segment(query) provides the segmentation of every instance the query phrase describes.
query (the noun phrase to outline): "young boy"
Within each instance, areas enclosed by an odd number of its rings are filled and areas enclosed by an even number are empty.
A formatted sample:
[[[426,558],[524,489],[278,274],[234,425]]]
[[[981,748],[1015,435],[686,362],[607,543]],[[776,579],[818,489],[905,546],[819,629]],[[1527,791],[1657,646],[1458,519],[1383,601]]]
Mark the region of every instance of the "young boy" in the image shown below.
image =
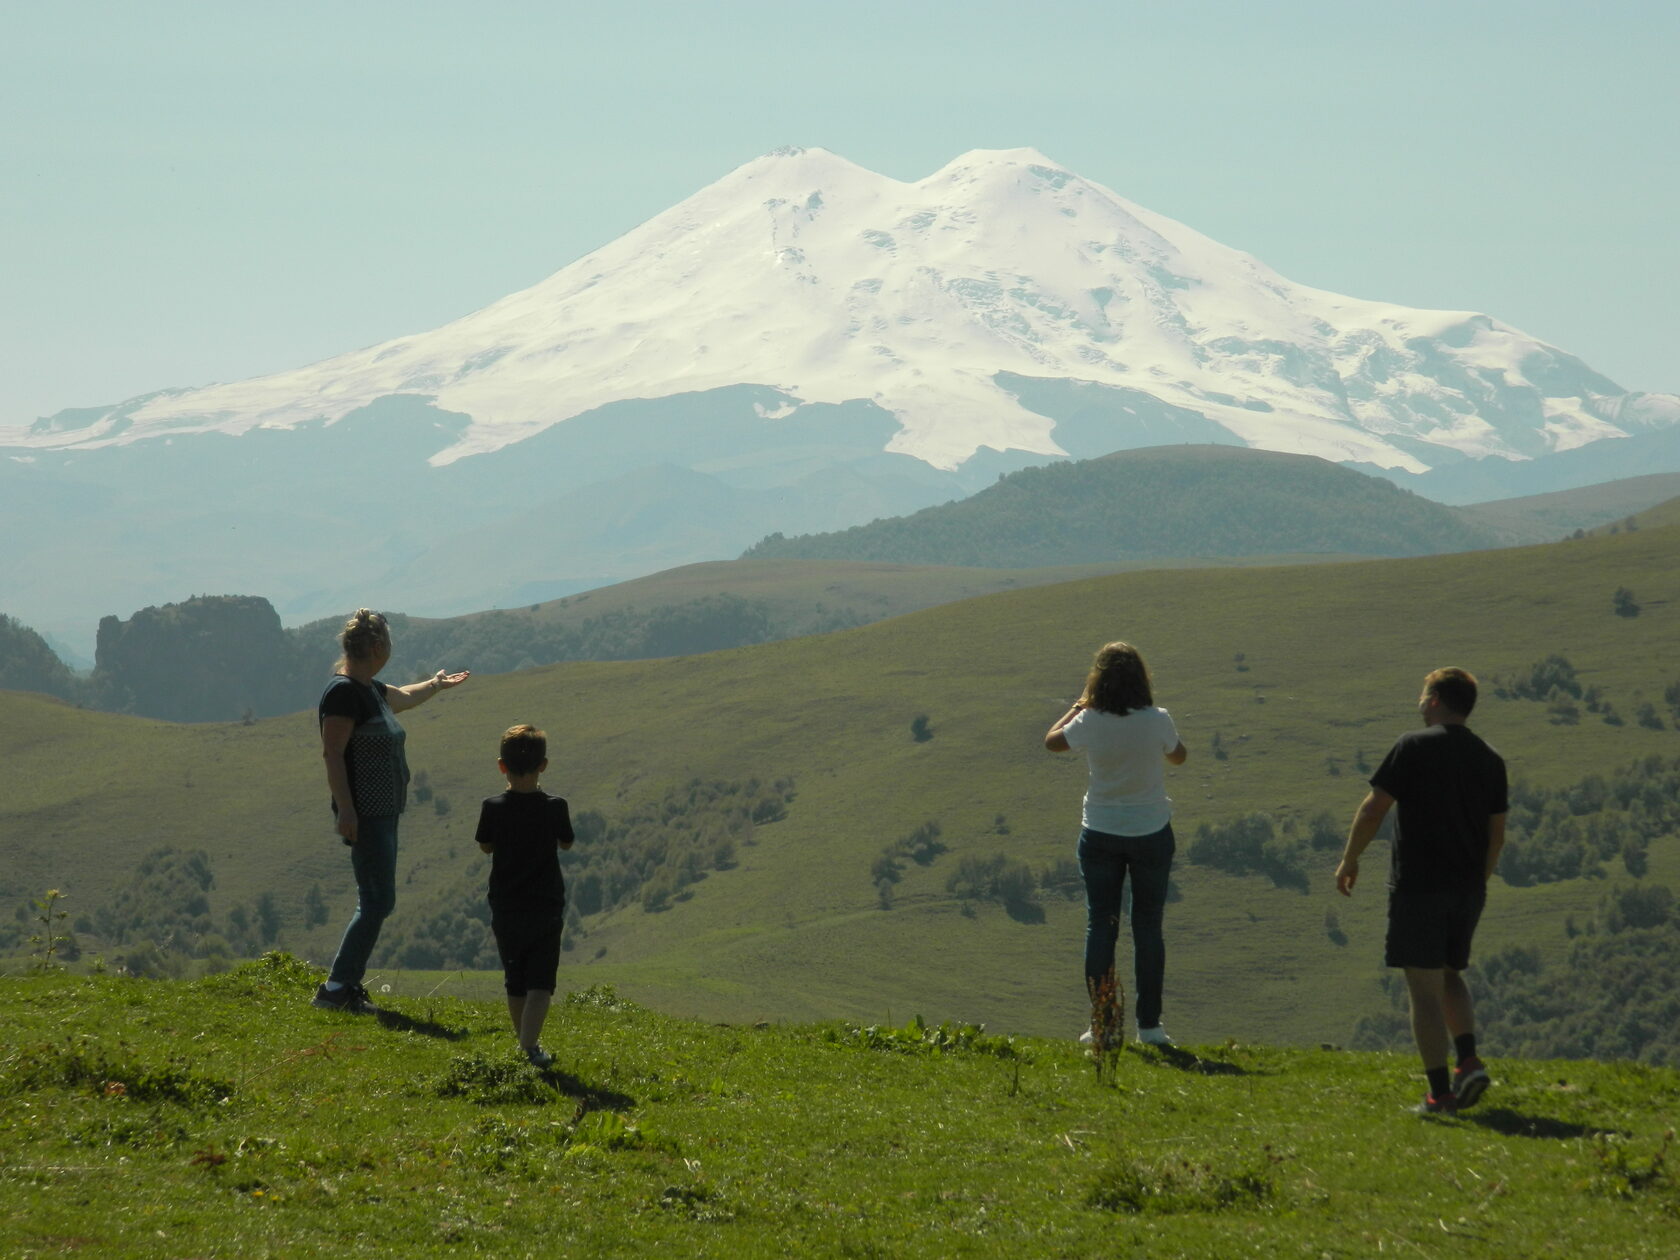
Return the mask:
[[[542,792],[538,779],[547,766],[545,733],[531,725],[509,727],[501,739],[498,766],[506,778],[507,791],[483,801],[475,838],[481,850],[492,855],[488,894],[493,930],[503,966],[509,1014],[520,1045],[531,1065],[548,1067],[554,1058],[540,1047],[540,1036],[556,983],[565,897],[557,850],[572,848],[574,836],[566,800]]]

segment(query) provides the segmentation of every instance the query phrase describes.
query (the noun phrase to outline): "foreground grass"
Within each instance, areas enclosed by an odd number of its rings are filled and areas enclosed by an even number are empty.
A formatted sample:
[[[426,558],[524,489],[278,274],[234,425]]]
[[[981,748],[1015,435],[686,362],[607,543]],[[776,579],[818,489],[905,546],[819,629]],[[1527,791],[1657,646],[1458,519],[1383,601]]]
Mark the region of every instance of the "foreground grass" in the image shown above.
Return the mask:
[[[1487,1102],[1460,1120],[1423,1120],[1407,1112],[1419,1085],[1408,1058],[1237,1045],[1170,1052],[1127,1050],[1102,1074],[1072,1044],[997,1038],[956,1030],[714,1025],[670,1019],[591,990],[557,1007],[549,1024],[556,1068],[540,1074],[515,1057],[499,1004],[447,999],[397,1001],[377,1021],[314,1011],[306,1004],[316,973],[281,955],[190,984],[54,975],[0,981],[6,1047],[0,1056],[0,1251],[9,1256],[620,1255],[667,1243],[676,1255],[1264,1255],[1669,1256],[1680,1219],[1680,1185],[1665,1160],[1680,1074],[1620,1064],[1500,1063]]]

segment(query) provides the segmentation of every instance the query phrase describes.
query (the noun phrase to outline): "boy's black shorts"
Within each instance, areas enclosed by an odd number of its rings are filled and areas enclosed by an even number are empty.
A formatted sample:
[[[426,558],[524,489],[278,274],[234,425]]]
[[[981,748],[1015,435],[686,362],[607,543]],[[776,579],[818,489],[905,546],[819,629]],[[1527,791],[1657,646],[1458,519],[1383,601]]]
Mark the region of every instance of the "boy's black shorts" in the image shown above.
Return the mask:
[[[554,992],[556,986],[563,916],[563,909],[555,911],[498,911],[493,913],[492,926],[504,972],[505,991],[510,996],[522,996],[532,989]]]
[[[1390,892],[1385,961],[1387,966],[1432,969],[1449,968],[1461,971],[1468,967],[1472,939],[1485,903],[1486,885],[1479,884],[1469,887]]]

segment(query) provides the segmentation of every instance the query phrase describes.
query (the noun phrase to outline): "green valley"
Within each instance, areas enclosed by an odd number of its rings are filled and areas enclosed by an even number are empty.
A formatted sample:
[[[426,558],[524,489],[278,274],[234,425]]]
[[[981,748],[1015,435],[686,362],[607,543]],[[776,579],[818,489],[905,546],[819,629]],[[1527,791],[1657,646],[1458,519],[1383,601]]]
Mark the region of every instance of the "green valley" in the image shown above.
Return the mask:
[[[1042,752],[1039,736],[1077,688],[1094,647],[1122,635],[1143,647],[1192,755],[1169,779],[1180,839],[1176,902],[1168,907],[1168,1029],[1191,1042],[1235,1037],[1293,1045],[1348,1041],[1361,1018],[1389,1010],[1380,963],[1381,888],[1341,901],[1328,887],[1334,857],[1304,840],[1322,813],[1342,826],[1362,791],[1362,773],[1409,722],[1418,678],[1437,663],[1465,664],[1489,683],[1474,725],[1507,755],[1517,780],[1557,789],[1680,753],[1675,700],[1680,534],[1654,526],[1524,549],[1318,566],[1133,572],[983,596],[836,633],[676,659],[563,664],[480,679],[411,715],[409,748],[429,792],[404,822],[400,899],[379,964],[393,991],[493,995],[495,978],[470,971],[403,973],[397,951],[414,944],[479,959],[484,926],[471,918],[485,870],[470,837],[478,798],[495,790],[495,737],[508,723],[533,720],[551,732],[549,787],[600,818],[598,850],[573,876],[609,871],[606,846],[684,866],[685,879],[623,886],[570,928],[562,982],[576,989],[603,982],[663,1011],[715,1019],[961,1019],[1012,1032],[1071,1037],[1083,1016],[1078,968],[1083,906],[1062,891],[1078,822],[1083,767]],[[211,874],[202,920],[166,942],[186,956],[216,934],[233,955],[276,944],[318,960],[329,956],[352,896],[343,850],[329,831],[311,714],[193,727],[87,712],[37,697],[0,695],[0,747],[12,774],[0,811],[5,903],[16,907],[13,953],[23,954],[30,899],[56,887],[86,943],[113,961],[145,949],[97,939],[98,912],[133,887],[148,853],[175,851],[148,879],[163,880],[200,850]],[[1518,887],[1497,881],[1481,945],[1488,956],[1519,946],[1560,967],[1617,887],[1680,886],[1674,829],[1649,842],[1640,875],[1615,855],[1584,876]],[[1296,834],[1306,889],[1187,860],[1198,831],[1259,814]],[[1025,915],[960,873],[966,860],[1022,864],[1040,885]],[[1555,655],[1568,661],[1582,698],[1492,693]],[[879,861],[932,823],[938,835],[881,895]],[[1637,596],[1638,616],[1617,615],[1611,597],[1623,587]]]

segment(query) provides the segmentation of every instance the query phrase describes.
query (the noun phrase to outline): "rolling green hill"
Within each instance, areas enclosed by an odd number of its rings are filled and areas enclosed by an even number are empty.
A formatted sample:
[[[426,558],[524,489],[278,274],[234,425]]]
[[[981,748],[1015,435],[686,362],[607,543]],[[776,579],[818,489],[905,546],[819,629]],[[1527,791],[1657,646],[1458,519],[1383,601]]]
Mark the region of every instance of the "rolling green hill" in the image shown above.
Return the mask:
[[[1590,531],[1647,511],[1680,494],[1680,473],[1660,473],[1623,479],[1575,489],[1474,504],[1458,508],[1467,518],[1494,529],[1512,543],[1551,541],[1579,531]]]
[[[1675,497],[1632,515],[1633,528],[1661,528],[1680,525],[1680,497]],[[1621,532],[1627,528],[1629,522],[1625,519],[1597,527],[1592,533],[1603,535]]]
[[[1458,511],[1399,489],[1391,483],[1311,457],[1225,446],[1171,446],[1125,451],[1094,459],[1016,471],[969,498],[834,533],[787,538],[772,534],[745,553],[748,557],[864,560],[1005,567],[1194,555],[1233,557],[1284,552],[1404,556],[1466,550],[1499,544],[1504,536]]]
[[[700,653],[849,628],[961,598],[1161,564],[1139,561],[1013,570],[834,562],[736,560],[692,565],[545,603],[432,620],[390,611],[397,645],[387,673],[392,678],[418,678],[444,665],[487,675],[574,660],[632,660]],[[283,632],[273,608],[259,596],[203,596],[101,621],[97,668],[90,678],[73,675],[34,631],[6,617],[0,626],[0,690],[39,691],[99,709],[178,721],[217,721],[284,714],[310,702],[330,670],[344,618],[327,618]],[[1265,556],[1246,563],[1332,560],[1341,558]],[[1174,564],[1200,568],[1231,561],[1184,560]]]
[[[997,569],[869,562],[744,559],[691,565],[521,609],[493,610],[442,620],[394,615],[397,637],[392,676],[420,676],[442,666],[466,665],[479,672],[503,672],[570,660],[633,660],[702,653],[857,627],[898,615],[986,594],[1148,568],[1332,562],[1346,557],[1269,555],[1243,559],[1125,560],[1076,565]],[[317,622],[292,632],[312,661],[325,662],[335,653],[340,620]]]
[[[1528,783],[1563,787],[1680,750],[1667,690],[1680,683],[1680,530],[1654,527],[1536,548],[1311,567],[1137,572],[984,596],[837,633],[681,659],[561,665],[478,679],[412,714],[409,748],[431,794],[405,820],[399,905],[387,932],[392,949],[424,939],[424,925],[482,943],[484,927],[465,912],[478,902],[484,863],[469,841],[477,798],[495,790],[495,737],[511,721],[537,721],[552,734],[550,787],[601,819],[578,853],[577,881],[669,843],[641,884],[570,930],[564,984],[608,981],[662,1009],[714,1018],[959,1017],[1014,1031],[1067,1035],[1079,1027],[1081,905],[1053,891],[1077,830],[1082,767],[1043,753],[1039,736],[1076,690],[1095,645],[1121,635],[1143,647],[1192,755],[1170,778],[1183,856],[1199,827],[1262,812],[1305,833],[1324,811],[1341,825],[1362,793],[1361,773],[1410,722],[1417,681],[1432,665],[1458,663],[1510,685],[1483,702],[1475,723]],[[140,878],[141,858],[160,847],[207,855],[209,926],[225,937],[233,910],[259,925],[266,893],[276,941],[319,960],[330,954],[351,897],[344,853],[331,832],[310,714],[243,724],[184,726],[84,712],[34,696],[0,695],[0,751],[10,775],[0,806],[0,893],[10,905],[55,886],[90,923],[126,889],[176,878],[165,865]],[[1328,852],[1306,891],[1181,860],[1174,874],[1182,899],[1169,907],[1168,1029],[1198,1042],[1235,1036],[1295,1044],[1346,1039],[1359,1017],[1390,1009],[1379,981],[1381,891],[1335,899]],[[1651,843],[1643,876],[1609,860],[1603,875],[1494,890],[1482,944],[1487,953],[1531,946],[1538,965],[1564,966],[1613,888],[1680,885],[1680,853],[1672,832]],[[968,860],[1024,863],[1045,885],[1034,913],[1014,913],[977,883]],[[1564,656],[1580,700],[1525,693],[1536,664]],[[882,856],[915,850],[928,860],[905,860],[886,909],[875,871]],[[1622,585],[1639,593],[1641,616],[1616,617],[1610,597]],[[424,982],[494,993],[494,979],[448,974]],[[308,893],[318,884],[329,920],[308,927]],[[653,881],[678,869],[705,877],[658,889]],[[97,943],[112,957],[138,949]]]

